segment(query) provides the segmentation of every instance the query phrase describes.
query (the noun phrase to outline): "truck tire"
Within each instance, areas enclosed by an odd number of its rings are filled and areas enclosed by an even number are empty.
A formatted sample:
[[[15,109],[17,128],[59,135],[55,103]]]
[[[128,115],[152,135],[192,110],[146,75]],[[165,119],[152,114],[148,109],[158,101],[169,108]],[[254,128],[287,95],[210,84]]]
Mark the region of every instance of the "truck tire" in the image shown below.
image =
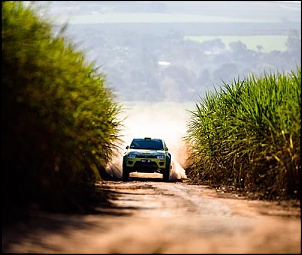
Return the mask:
[[[122,174],[123,181],[127,181],[129,178],[129,171],[127,167],[123,167]]]
[[[166,168],[163,173],[163,181],[169,181],[170,172],[171,166],[171,157],[168,157],[166,162],[167,164],[166,163]]]

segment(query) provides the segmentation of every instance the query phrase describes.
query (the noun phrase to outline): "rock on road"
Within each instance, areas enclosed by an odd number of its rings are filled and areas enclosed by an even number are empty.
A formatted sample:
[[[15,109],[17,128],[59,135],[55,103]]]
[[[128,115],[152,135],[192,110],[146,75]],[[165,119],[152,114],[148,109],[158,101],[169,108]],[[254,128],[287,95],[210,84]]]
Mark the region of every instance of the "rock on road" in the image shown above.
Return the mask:
[[[29,221],[6,229],[2,229],[2,253],[69,253],[128,254],[147,254],[156,253],[160,254],[225,253],[263,253],[283,254],[288,253],[301,253],[301,217],[299,205],[294,206],[262,201],[249,201],[231,194],[221,193],[202,185],[190,185],[187,181],[177,182],[163,182],[160,174],[133,174],[131,179],[127,182],[117,181],[104,181],[100,184],[106,192],[110,192],[111,202],[116,206],[107,208],[99,208],[99,213],[91,215],[69,215],[38,213]]]

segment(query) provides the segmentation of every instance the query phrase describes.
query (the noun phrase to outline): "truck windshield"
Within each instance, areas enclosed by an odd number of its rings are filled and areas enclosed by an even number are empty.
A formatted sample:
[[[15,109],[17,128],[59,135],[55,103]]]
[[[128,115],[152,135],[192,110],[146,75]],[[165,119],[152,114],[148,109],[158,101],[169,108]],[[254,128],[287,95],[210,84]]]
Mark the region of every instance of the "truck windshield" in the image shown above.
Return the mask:
[[[151,140],[145,139],[133,139],[133,140],[130,146],[131,149],[144,149],[163,150],[163,144],[161,140],[159,139],[149,139]]]

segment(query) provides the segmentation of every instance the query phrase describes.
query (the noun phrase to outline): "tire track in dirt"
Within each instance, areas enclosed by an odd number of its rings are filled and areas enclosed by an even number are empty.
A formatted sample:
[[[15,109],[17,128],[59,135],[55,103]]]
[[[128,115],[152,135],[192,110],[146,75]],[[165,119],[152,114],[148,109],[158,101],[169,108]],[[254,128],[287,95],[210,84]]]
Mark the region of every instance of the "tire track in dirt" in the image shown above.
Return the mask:
[[[31,220],[27,222],[14,225],[2,230],[2,253],[83,253],[131,254],[135,253],[142,254],[160,253],[165,254],[177,253],[181,254],[208,253],[301,253],[301,220],[299,207],[282,206],[274,203],[231,198],[231,194],[225,194],[224,198],[219,197],[216,191],[203,186],[190,185],[184,181],[180,182],[163,182],[160,174],[147,175],[139,174],[131,177],[129,182],[115,181],[104,181],[99,184],[111,197],[112,207],[98,207],[98,213],[93,215],[64,215],[39,212],[33,213]]]

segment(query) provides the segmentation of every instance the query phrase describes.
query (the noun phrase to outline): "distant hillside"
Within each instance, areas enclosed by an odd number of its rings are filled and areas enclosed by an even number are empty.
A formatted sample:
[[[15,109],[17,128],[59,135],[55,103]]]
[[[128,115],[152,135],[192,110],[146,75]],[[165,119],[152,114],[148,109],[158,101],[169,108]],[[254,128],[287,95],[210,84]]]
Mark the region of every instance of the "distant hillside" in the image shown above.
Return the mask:
[[[120,101],[192,101],[205,95],[205,92],[221,85],[222,81],[229,81],[253,73],[259,75],[265,71],[291,70],[301,63],[301,2],[255,1],[244,1],[240,2],[228,1],[122,1],[61,1],[47,2],[34,2],[48,7],[46,12],[41,9],[41,15],[47,13],[59,30],[64,22],[68,24],[67,34],[81,49],[85,49],[89,58],[106,74],[110,85],[117,93]]]
[[[174,31],[185,36],[207,36],[260,35],[287,35],[289,30],[301,30],[301,2],[261,1],[242,2],[228,1],[225,2],[221,1],[42,1],[34,3],[47,6],[47,13],[52,19],[54,23],[59,25],[66,22],[70,25],[93,25],[102,26],[102,31],[133,31],[137,32],[146,31],[154,35],[169,31]]]
[[[40,1],[39,4],[48,5],[50,9],[50,15],[70,16],[77,15],[106,14],[127,13],[131,14],[138,13],[145,13],[178,14],[187,14],[198,16],[210,16],[215,17],[218,19],[222,17],[233,19],[238,19],[253,20],[256,22],[260,20],[274,22],[301,22],[301,1],[215,1]],[[175,23],[180,19],[174,19]]]

